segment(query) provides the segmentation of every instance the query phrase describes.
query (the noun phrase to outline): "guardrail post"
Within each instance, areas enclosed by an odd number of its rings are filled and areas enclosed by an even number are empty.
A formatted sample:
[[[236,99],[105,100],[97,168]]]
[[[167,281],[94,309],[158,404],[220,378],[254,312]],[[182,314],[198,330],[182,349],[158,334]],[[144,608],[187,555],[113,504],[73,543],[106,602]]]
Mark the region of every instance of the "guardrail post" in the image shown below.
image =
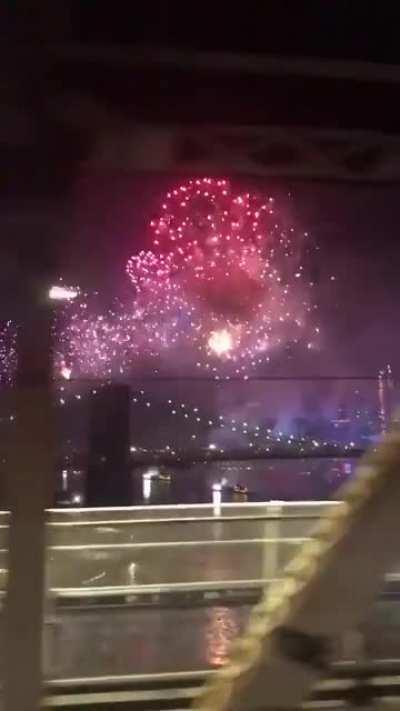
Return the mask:
[[[264,539],[273,539],[274,543],[265,543],[263,549],[262,578],[267,579],[273,579],[277,577],[279,570],[279,547],[280,543],[279,539],[281,526],[280,521],[282,513],[282,506],[278,504],[267,505],[267,517],[265,521],[264,534]]]
[[[8,462],[8,497],[11,510],[8,563],[9,574],[5,610],[5,622],[4,707],[6,711],[33,711],[41,707],[43,610],[45,570],[45,508],[49,504],[53,471],[53,419],[50,374],[51,309],[44,299],[41,304],[35,289],[28,291],[26,313],[20,336],[19,351],[19,374],[15,396],[16,424]]]

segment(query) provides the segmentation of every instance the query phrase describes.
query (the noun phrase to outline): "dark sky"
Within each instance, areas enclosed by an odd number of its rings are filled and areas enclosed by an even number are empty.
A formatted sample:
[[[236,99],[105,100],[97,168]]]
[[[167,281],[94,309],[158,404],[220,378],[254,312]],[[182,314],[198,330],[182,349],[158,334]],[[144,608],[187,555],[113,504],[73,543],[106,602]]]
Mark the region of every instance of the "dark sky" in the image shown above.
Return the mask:
[[[275,54],[358,59],[395,63],[400,59],[398,36],[398,8],[389,2],[367,3],[360,0],[337,0],[331,3],[310,0],[300,3],[296,0],[276,0],[262,3],[257,0],[236,4],[224,1],[217,3],[206,0],[198,4],[160,0],[147,4],[141,4],[133,11],[130,3],[120,4],[111,11],[109,3],[103,2],[90,3],[72,2],[68,14],[70,33],[80,40],[88,42],[143,43],[212,50],[240,51]]]
[[[104,0],[93,3],[71,0],[66,3],[45,2],[3,3],[1,10],[1,31],[5,40],[14,39],[36,41],[42,37],[54,42],[60,39],[69,42],[106,44],[153,45],[208,50],[319,57],[368,60],[377,62],[398,63],[400,56],[398,37],[398,9],[395,2],[368,3],[363,0],[337,0],[333,2],[286,0],[271,0],[264,2],[253,0],[236,5],[224,0],[218,3],[205,0],[197,4],[173,0],[154,0],[150,3],[120,3],[112,5]]]

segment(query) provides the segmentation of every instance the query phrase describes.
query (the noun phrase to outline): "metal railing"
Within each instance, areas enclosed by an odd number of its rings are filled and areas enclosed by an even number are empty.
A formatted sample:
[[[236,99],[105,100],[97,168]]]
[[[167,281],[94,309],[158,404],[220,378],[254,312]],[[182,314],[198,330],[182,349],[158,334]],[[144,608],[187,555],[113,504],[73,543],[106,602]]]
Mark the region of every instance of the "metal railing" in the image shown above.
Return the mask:
[[[330,508],[340,506],[340,502],[270,502],[243,504],[221,504],[217,512],[214,505],[140,507],[109,509],[49,509],[47,528],[47,586],[50,597],[60,603],[69,605],[100,604],[141,604],[145,601],[156,605],[180,598],[203,604],[211,600],[257,600],[264,586],[280,577],[282,570],[312,533],[313,526]],[[7,576],[7,512],[0,513],[0,559],[0,589],[5,590]],[[388,573],[387,586],[397,590],[399,570]]]
[[[213,672],[204,670],[200,671],[98,678],[64,679],[54,679],[46,683],[47,703],[51,705],[61,704],[65,710],[74,709],[89,702],[99,709],[108,709],[110,704],[118,702],[118,708],[137,710],[145,708],[149,711],[157,711],[161,708],[176,711],[190,707],[199,694],[205,682]],[[302,708],[311,710],[351,706],[370,708],[375,702],[395,703],[397,708],[400,695],[400,660],[375,660],[367,662],[338,662],[332,665],[325,680],[316,685],[308,699],[302,704]]]

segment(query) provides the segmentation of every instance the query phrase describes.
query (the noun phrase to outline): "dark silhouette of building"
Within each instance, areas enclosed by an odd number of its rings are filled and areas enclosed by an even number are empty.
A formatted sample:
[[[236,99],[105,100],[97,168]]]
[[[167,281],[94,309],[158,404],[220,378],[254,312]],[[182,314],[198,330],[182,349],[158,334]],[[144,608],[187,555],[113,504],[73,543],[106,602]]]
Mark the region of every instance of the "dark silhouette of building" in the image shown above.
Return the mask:
[[[86,505],[91,506],[131,505],[132,501],[132,485],[129,467],[130,417],[130,394],[129,387],[125,385],[116,384],[104,386],[91,396],[89,435],[89,455],[86,494]]]

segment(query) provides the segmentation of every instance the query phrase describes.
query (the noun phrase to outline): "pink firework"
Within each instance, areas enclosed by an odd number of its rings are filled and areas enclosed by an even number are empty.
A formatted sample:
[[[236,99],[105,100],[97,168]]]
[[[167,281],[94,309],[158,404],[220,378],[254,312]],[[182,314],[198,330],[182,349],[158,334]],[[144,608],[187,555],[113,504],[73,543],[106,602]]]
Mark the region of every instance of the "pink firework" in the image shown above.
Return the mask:
[[[109,378],[119,376],[128,371],[136,355],[137,357],[141,331],[141,314],[133,309],[127,308],[117,301],[112,309],[102,309],[97,294],[88,295],[82,293],[76,300],[67,304],[61,312],[56,325],[57,343],[55,362],[55,373],[67,379],[81,377]]]
[[[16,349],[17,333],[16,325],[13,321],[10,320],[6,321],[0,322],[0,385],[8,385],[12,383],[15,375],[17,364],[17,351]]]
[[[235,192],[228,180],[204,178],[190,181],[169,192],[162,203],[159,217],[151,221],[153,251],[143,252],[128,261],[127,272],[143,305],[160,302],[162,306],[156,328],[158,333],[163,322],[167,342],[190,348],[197,365],[213,371],[244,373],[251,366],[255,367],[269,361],[271,353],[279,347],[306,339],[308,349],[312,347],[319,328],[309,326],[309,314],[315,307],[311,298],[312,284],[307,276],[302,259],[308,236],[287,223],[277,209],[274,198],[255,192]]]
[[[152,248],[133,255],[127,263],[126,271],[134,289],[131,297],[124,301],[117,300],[111,309],[103,310],[94,297],[82,295],[65,308],[61,330],[56,372],[64,371],[65,377],[90,374],[101,378],[130,373],[145,366],[178,369],[182,367],[209,372],[215,377],[244,376],[267,363],[288,344],[305,343],[307,348],[312,348],[319,328],[312,324],[311,312],[315,309],[312,298],[312,286],[302,261],[309,242],[307,236],[289,224],[280,213],[273,198],[257,192],[236,192],[227,180],[204,178],[189,181],[168,193],[161,205],[159,217],[151,221]]]

